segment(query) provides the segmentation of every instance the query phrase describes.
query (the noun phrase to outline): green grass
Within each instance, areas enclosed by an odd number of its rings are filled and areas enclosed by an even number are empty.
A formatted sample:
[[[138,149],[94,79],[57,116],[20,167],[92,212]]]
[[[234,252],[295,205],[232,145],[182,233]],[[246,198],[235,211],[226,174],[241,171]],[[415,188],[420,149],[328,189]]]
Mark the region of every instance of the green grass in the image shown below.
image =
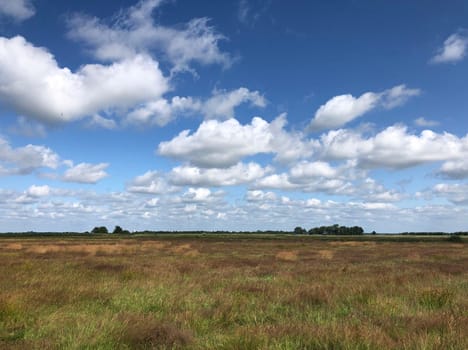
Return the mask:
[[[1,238],[0,243],[0,349],[464,349],[468,348],[468,253],[466,243],[430,240],[423,242],[411,240],[393,242],[375,238],[365,239],[276,236],[230,236],[200,235],[188,236],[158,236],[116,237],[87,237]]]

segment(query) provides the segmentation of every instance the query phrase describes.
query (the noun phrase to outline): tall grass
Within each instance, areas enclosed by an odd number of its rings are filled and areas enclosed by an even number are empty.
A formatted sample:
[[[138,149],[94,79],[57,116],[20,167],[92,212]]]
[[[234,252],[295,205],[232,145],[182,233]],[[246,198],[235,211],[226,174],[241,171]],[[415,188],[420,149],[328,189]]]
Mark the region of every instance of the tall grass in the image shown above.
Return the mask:
[[[61,239],[56,237],[45,239],[1,239],[0,244],[0,349],[464,349],[468,348],[468,250],[463,242],[402,242],[272,239],[174,238],[137,238],[103,239],[79,238]]]

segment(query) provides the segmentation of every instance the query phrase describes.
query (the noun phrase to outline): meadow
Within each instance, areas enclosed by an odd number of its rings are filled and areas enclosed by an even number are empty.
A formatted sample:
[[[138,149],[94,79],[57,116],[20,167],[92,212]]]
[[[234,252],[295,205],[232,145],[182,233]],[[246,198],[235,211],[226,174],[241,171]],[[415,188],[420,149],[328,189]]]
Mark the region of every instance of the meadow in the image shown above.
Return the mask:
[[[416,239],[409,237],[398,241],[376,237],[362,238],[232,235],[162,236],[106,236],[92,237],[0,237],[0,349],[343,349],[468,349],[468,252],[466,241],[450,242],[446,238]]]

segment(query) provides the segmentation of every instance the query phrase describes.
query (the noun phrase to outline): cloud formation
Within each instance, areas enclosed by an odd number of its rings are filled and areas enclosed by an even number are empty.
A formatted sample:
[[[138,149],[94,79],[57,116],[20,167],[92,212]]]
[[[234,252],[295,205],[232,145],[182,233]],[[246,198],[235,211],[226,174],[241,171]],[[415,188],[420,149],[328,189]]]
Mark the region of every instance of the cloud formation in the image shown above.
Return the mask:
[[[138,54],[154,52],[173,64],[172,72],[189,71],[193,72],[192,63],[196,63],[205,65],[212,64],[219,64],[228,68],[232,62],[230,55],[221,51],[218,44],[226,38],[209,25],[209,18],[194,18],[179,28],[164,26],[153,22],[152,13],[164,2],[160,0],[142,0],[135,5],[119,13],[112,24],[95,17],[88,16],[83,14],[75,14],[69,18],[68,23],[70,37],[87,45],[91,50],[92,55],[101,61],[111,61],[128,59]]]
[[[4,0],[0,2],[0,16],[6,16],[11,18],[17,21],[23,21],[35,15],[35,10],[32,4],[31,0]]]
[[[250,183],[262,177],[272,170],[268,167],[264,168],[258,164],[253,162],[247,163],[249,164],[240,163],[227,168],[212,168],[206,169],[193,166],[178,166],[173,169],[168,176],[172,184],[179,186],[196,186],[211,187],[230,186]]]
[[[468,184],[449,184],[441,183],[436,185],[432,188],[432,192],[437,196],[443,197],[455,204],[462,205],[468,205]]]
[[[23,175],[30,174],[39,169],[43,168],[56,169],[60,164],[60,156],[48,147],[29,144],[25,146],[15,148],[11,146],[9,142],[0,136],[0,175]]]
[[[131,181],[127,186],[127,191],[134,193],[153,194],[163,194],[175,191],[174,187],[169,186],[167,182],[164,178],[159,172],[155,171],[148,171],[142,175],[138,176]]]
[[[297,133],[290,133],[284,130],[286,123],[286,115],[281,115],[270,123],[259,117],[253,118],[250,124],[242,125],[235,119],[229,119],[225,121],[210,120],[204,121],[194,133],[190,134],[190,130],[184,130],[172,140],[160,143],[157,151],[161,155],[187,161],[198,167],[228,168],[236,164],[245,157],[263,153],[275,153],[277,161],[288,161],[312,154],[312,148],[310,144],[302,141],[303,134]]]
[[[468,149],[465,145],[466,150],[465,151],[465,155],[460,159],[452,161],[448,161],[443,164],[442,165],[438,173],[440,175],[443,177],[453,179],[468,179]]]
[[[67,182],[72,182],[86,184],[94,184],[108,176],[105,170],[109,165],[108,163],[91,164],[89,163],[81,163],[67,169],[63,175],[62,179]]]
[[[329,100],[317,110],[313,119],[310,124],[311,130],[320,130],[340,127],[357,118],[378,107],[382,107],[388,109],[392,109],[405,103],[409,98],[420,94],[420,90],[407,88],[405,85],[399,85],[379,93],[367,92],[358,97],[355,97],[349,94],[336,96]]]
[[[136,125],[151,125],[164,126],[179,116],[186,115],[201,114],[206,119],[211,119],[226,120],[235,116],[235,109],[242,104],[249,103],[251,106],[262,107],[266,106],[266,99],[257,91],[251,91],[246,88],[242,87],[237,89],[229,91],[221,90],[215,90],[210,97],[204,100],[199,98],[174,96],[171,100],[161,99],[149,102],[130,112],[125,119],[125,123]]]
[[[325,159],[355,159],[358,165],[364,168],[379,168],[402,169],[426,163],[459,159],[467,156],[468,136],[461,138],[449,133],[436,133],[430,130],[424,130],[418,135],[409,133],[407,127],[403,125],[394,125],[387,128],[373,136],[365,138],[362,134],[352,130],[342,129],[330,131],[320,137],[321,143],[320,150],[321,156]]]
[[[138,55],[132,57],[110,65],[91,64],[85,65],[75,72],[67,68],[61,68],[51,53],[44,48],[37,47],[28,42],[20,35],[10,39],[0,37],[0,102],[13,109],[18,113],[45,122],[53,123],[70,121],[80,119],[105,110],[127,109],[145,101],[158,98],[168,90],[169,85],[167,80],[158,68],[158,63],[148,56]]]
[[[446,63],[455,63],[460,61],[466,56],[466,52],[468,47],[468,35],[466,31],[460,31],[449,36],[444,42],[443,46],[437,50],[437,54],[433,57],[430,62],[435,64]]]
[[[439,122],[433,120],[429,120],[423,117],[420,117],[414,120],[414,124],[420,127],[433,127],[439,125]]]

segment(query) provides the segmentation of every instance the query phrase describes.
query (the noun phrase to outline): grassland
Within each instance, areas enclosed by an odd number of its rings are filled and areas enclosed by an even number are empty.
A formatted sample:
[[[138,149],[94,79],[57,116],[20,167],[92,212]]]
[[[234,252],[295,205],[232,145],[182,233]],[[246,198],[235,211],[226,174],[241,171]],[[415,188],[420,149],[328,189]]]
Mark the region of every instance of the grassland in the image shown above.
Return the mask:
[[[88,238],[84,237],[0,238],[0,349],[7,349],[354,349],[468,349],[468,251],[466,243],[455,243],[440,239],[395,242],[378,239],[322,239],[310,237],[262,236],[200,236],[118,237]]]

